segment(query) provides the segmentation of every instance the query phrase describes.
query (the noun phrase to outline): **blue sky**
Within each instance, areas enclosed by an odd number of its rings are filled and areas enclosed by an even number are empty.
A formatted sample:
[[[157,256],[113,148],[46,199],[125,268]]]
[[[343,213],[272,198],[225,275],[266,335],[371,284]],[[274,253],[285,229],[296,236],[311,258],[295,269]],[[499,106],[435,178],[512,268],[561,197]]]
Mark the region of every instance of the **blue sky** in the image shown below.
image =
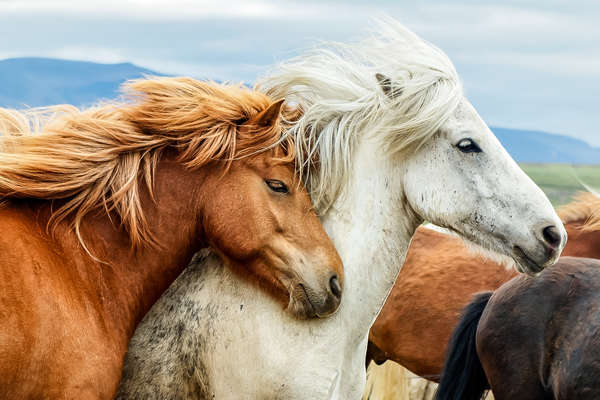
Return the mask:
[[[419,34],[447,52],[456,65],[465,85],[467,95],[489,125],[540,130],[573,135],[600,147],[600,101],[600,1],[547,0],[543,1],[454,1],[450,0],[406,1],[346,1],[324,0],[284,1],[264,0],[202,1],[180,0],[108,0],[98,1],[0,0],[0,57],[40,56],[103,62],[132,62],[161,72],[235,81],[252,81],[274,63],[298,54],[321,40],[351,40],[360,38],[370,26],[372,17],[385,13],[398,19]]]

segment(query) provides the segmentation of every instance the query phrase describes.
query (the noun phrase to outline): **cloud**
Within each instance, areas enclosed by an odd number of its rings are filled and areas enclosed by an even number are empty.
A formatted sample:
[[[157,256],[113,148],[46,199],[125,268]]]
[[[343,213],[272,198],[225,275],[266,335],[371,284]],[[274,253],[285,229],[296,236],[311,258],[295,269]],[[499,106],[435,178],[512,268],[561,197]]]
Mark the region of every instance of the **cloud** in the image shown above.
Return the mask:
[[[590,54],[583,52],[561,51],[555,51],[533,52],[528,53],[513,51],[498,51],[492,52],[465,53],[456,57],[454,61],[474,65],[498,65],[518,67],[532,71],[542,71],[559,76],[576,76],[582,78],[598,78],[600,69],[600,54]]]
[[[9,14],[47,14],[78,15],[118,19],[149,20],[189,20],[213,18],[226,18],[249,19],[253,18],[272,19],[290,19],[299,20],[307,18],[316,19],[329,19],[333,12],[339,15],[347,14],[352,15],[363,10],[368,10],[368,6],[356,4],[340,8],[338,4],[327,2],[312,3],[289,1],[228,0],[226,5],[221,1],[212,0],[206,1],[184,0],[92,0],[74,2],[67,0],[61,0],[49,2],[44,0],[30,0],[15,2],[0,2],[0,13]]]
[[[363,36],[370,23],[370,17],[385,13],[397,18],[419,34],[446,51],[457,66],[469,95],[486,120],[496,125],[540,129],[571,134],[600,144],[600,138],[595,135],[600,118],[596,116],[594,95],[600,88],[600,2],[550,0],[544,1],[438,0],[403,2],[392,0],[305,0],[301,1],[247,0],[216,1],[166,0],[9,1],[0,0],[0,37],[11,39],[0,41],[0,57],[35,56],[55,57],[108,63],[129,61],[160,72],[226,80],[251,82],[276,62],[296,55],[319,40],[348,41]]]

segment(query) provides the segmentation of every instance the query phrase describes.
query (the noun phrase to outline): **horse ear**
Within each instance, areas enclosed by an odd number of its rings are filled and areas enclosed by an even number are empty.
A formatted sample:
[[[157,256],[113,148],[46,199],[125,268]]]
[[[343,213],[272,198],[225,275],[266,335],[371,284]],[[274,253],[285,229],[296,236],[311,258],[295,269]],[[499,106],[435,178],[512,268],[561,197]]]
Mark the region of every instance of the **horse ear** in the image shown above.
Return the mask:
[[[261,112],[251,119],[253,123],[258,126],[265,127],[272,126],[279,118],[282,106],[285,100],[281,99],[273,103],[266,109]]]
[[[402,89],[398,87],[394,87],[391,79],[385,75],[380,73],[376,73],[375,76],[380,86],[383,91],[389,98],[393,99],[400,96],[402,93]]]

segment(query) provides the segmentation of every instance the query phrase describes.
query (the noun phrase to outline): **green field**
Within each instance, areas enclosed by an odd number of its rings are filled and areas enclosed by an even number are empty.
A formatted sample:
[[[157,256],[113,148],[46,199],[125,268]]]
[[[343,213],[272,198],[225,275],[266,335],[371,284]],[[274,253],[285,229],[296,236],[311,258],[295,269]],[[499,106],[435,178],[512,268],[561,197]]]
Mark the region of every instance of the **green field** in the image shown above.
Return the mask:
[[[579,182],[582,182],[594,189],[600,191],[600,165],[596,166],[574,166],[563,164],[524,164],[519,164],[525,172],[541,187],[550,199],[553,205],[557,206],[568,203],[576,192],[587,189]]]

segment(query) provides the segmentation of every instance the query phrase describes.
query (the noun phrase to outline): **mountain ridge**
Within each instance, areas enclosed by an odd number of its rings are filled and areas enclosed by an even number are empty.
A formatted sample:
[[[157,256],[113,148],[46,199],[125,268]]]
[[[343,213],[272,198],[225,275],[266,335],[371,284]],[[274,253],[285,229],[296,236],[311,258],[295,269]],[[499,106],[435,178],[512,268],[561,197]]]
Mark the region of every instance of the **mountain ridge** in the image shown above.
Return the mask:
[[[119,87],[125,80],[140,78],[146,75],[164,75],[157,72],[128,63],[104,64],[89,62],[36,57],[26,57],[0,60],[0,106],[14,108],[35,107],[53,104],[71,104],[79,106],[88,106],[100,100],[115,98],[119,93]]]

